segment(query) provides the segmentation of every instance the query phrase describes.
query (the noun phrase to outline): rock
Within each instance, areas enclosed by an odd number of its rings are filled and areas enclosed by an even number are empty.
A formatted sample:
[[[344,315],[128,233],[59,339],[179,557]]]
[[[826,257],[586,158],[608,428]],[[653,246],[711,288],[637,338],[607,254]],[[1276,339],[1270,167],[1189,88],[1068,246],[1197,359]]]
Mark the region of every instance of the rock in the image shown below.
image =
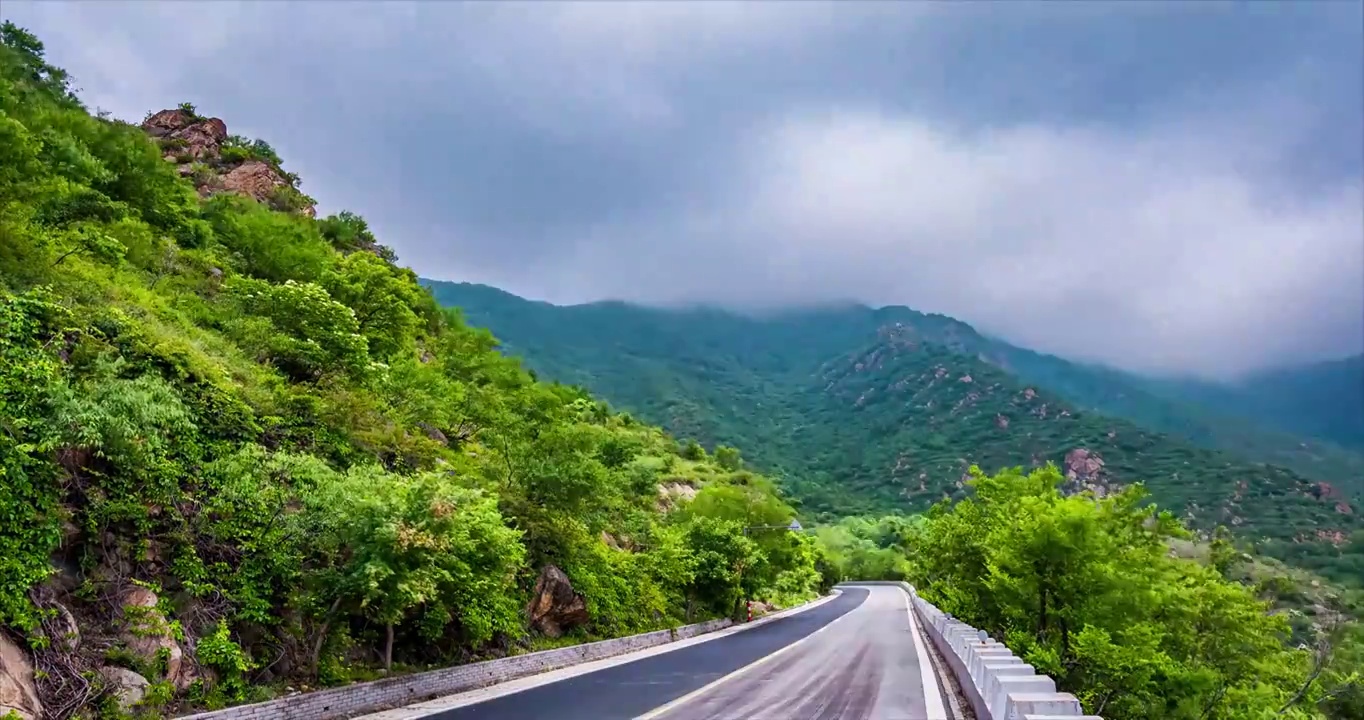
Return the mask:
[[[100,674],[118,705],[120,709],[126,712],[130,710],[145,697],[147,689],[150,685],[149,681],[141,675],[125,668],[107,666],[99,669]]]
[[[582,596],[573,590],[569,579],[563,571],[554,565],[547,565],[541,571],[535,585],[533,597],[526,610],[530,626],[544,635],[553,638],[561,637],[565,631],[585,623],[590,619]]]
[[[658,497],[657,507],[660,512],[670,511],[676,507],[682,502],[691,500],[697,495],[698,491],[695,487],[681,482],[666,482],[658,485]]]
[[[249,196],[260,202],[267,202],[276,189],[289,184],[268,164],[258,160],[249,160],[234,168],[222,177],[222,184],[224,189]]]
[[[448,443],[448,439],[446,435],[437,428],[425,422],[419,422],[418,427],[431,439],[437,442],[444,444]]]
[[[159,599],[155,593],[141,586],[134,586],[124,593],[122,600],[124,627],[121,637],[126,649],[149,666],[156,667],[162,662],[158,656],[165,652],[165,677],[179,690],[187,689],[194,679],[192,671],[184,661],[183,652],[172,635],[170,626],[165,617],[157,607]]]
[[[165,142],[163,146],[165,157],[174,160],[186,155],[196,160],[215,159],[219,157],[221,143],[227,138],[227,130],[224,122],[217,118],[198,118],[180,109],[170,109],[155,113],[141,124],[142,129],[150,135]]]
[[[198,160],[218,158],[220,151],[220,143],[228,137],[226,127],[222,120],[215,118],[211,118],[194,124],[179,131],[172,133],[171,137],[184,141],[185,147],[182,152],[186,152]]]
[[[154,137],[165,137],[192,124],[194,120],[189,114],[179,109],[167,109],[153,114],[143,122],[141,126],[143,130]]]
[[[1091,490],[1101,497],[1105,494],[1108,486],[1104,461],[1100,455],[1084,448],[1075,448],[1067,453],[1064,460],[1065,475],[1067,480],[1067,491],[1074,492]]]
[[[14,713],[22,720],[37,720],[43,716],[43,707],[39,698],[34,680],[34,668],[26,652],[4,635],[0,633],[0,717],[5,717],[7,713]]]
[[[615,537],[603,529],[600,534],[600,539],[603,544],[615,550],[620,550],[621,548],[620,544]]]

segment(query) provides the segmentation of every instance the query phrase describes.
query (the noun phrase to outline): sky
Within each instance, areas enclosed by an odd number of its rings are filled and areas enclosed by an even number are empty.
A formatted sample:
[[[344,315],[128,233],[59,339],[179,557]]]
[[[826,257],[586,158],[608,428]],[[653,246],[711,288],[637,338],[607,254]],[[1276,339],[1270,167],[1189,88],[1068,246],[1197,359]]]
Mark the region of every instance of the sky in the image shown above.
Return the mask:
[[[947,314],[1021,346],[1134,371],[1229,378],[1260,367],[1364,352],[1364,3],[1345,0],[1270,2],[778,2],[702,0],[575,2],[76,2],[4,0],[0,15],[34,31],[47,44],[49,61],[72,72],[85,102],[129,121],[187,100],[237,133],[267,139],[325,212],[358,211],[409,266],[425,277],[492,284],[519,295],[564,304],[610,298],[657,305],[702,303],[755,311],[849,300]]]

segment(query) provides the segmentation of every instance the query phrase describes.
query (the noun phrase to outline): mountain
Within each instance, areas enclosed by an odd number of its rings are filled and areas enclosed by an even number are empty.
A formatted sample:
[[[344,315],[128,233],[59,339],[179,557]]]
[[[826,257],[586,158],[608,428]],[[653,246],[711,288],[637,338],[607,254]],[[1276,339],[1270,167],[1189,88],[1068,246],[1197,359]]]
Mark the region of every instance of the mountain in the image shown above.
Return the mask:
[[[424,280],[441,303],[461,307],[470,321],[493,328],[507,351],[524,356],[532,367],[558,380],[606,390],[601,381],[610,379],[610,395],[648,406],[661,396],[659,384],[687,383],[689,363],[702,362],[717,365],[710,372],[744,373],[748,378],[730,378],[737,387],[783,380],[792,372],[803,373],[834,355],[849,352],[874,338],[879,328],[897,321],[915,328],[927,339],[1001,368],[1020,381],[1048,389],[1081,409],[1126,419],[1146,429],[1177,436],[1202,447],[1229,452],[1250,461],[1283,466],[1311,479],[1356,492],[1364,492],[1364,454],[1312,436],[1309,421],[1275,421],[1277,405],[1287,418],[1344,418],[1333,425],[1346,428],[1364,390],[1364,378],[1349,384],[1350,365],[1282,371],[1291,381],[1249,380],[1239,387],[1199,381],[1155,380],[1096,365],[1082,364],[1018,347],[975,331],[971,326],[945,316],[923,314],[904,307],[871,308],[855,304],[786,312],[755,319],[715,309],[662,310],[609,301],[568,307],[529,301],[489,286]],[[1294,378],[1315,392],[1290,393]],[[684,412],[672,420],[688,423]],[[608,345],[622,354],[603,353]],[[1266,388],[1253,394],[1240,388]],[[1348,441],[1348,431],[1335,433]]]
[[[1252,418],[1262,424],[1283,431],[1334,442],[1348,448],[1364,451],[1364,354],[1335,360],[1281,368],[1255,374],[1232,384],[1218,384],[1184,380],[1151,381],[1150,388],[1168,397],[1183,397],[1204,407],[1226,414]]]
[[[830,515],[923,508],[942,496],[962,496],[961,476],[971,462],[988,471],[1004,466],[1057,462],[1076,483],[1100,488],[1143,480],[1156,500],[1205,530],[1226,523],[1270,554],[1341,576],[1363,570],[1364,545],[1349,541],[1359,522],[1354,503],[1361,489],[1364,460],[1346,450],[1221,416],[1170,399],[1132,376],[1014,347],[951,318],[895,307],[846,306],[800,310],[750,317],[711,308],[654,309],[610,301],[565,307],[529,301],[490,287],[424,280],[440,303],[459,307],[471,323],[491,328],[507,353],[521,356],[535,373],[586,388],[647,420],[708,445],[730,444],[742,447],[756,467],[775,473],[807,513]]]

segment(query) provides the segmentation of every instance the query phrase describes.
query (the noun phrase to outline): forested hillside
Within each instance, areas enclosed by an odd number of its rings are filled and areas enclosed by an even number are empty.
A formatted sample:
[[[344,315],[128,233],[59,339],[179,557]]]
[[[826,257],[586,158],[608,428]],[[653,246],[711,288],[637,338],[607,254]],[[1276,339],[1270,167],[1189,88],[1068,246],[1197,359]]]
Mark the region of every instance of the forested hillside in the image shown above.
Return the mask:
[[[663,310],[610,302],[564,307],[532,302],[487,286],[426,280],[441,303],[462,307],[474,323],[494,328],[510,353],[524,356],[532,368],[556,379],[581,384],[630,405],[684,402],[654,397],[661,384],[687,383],[701,371],[726,384],[725,392],[747,393],[754,387],[788,382],[791,371],[807,374],[827,359],[853,351],[873,341],[879,328],[896,323],[912,328],[925,338],[1003,369],[1021,382],[1048,389],[1076,407],[1129,420],[1145,429],[1175,435],[1207,449],[1224,450],[1246,460],[1281,465],[1305,477],[1364,493],[1364,453],[1345,447],[1350,433],[1323,431],[1318,439],[1311,426],[1293,423],[1308,415],[1339,429],[1364,420],[1354,401],[1364,389],[1364,378],[1345,371],[1308,373],[1306,377],[1325,376],[1323,382],[1267,383],[1269,400],[1253,401],[1236,388],[1204,382],[1159,381],[1037,353],[979,334],[967,324],[939,315],[926,315],[897,305],[878,309],[855,305],[793,311],[753,318],[719,310]],[[677,422],[690,422],[686,406],[674,409]],[[1295,394],[1290,388],[1304,386],[1309,390]]]
[[[1184,398],[1226,414],[1254,418],[1268,426],[1306,436],[1323,438],[1358,451],[1364,451],[1364,354],[1337,360],[1283,368],[1254,374],[1233,384],[1223,385],[1191,381],[1157,381],[1149,384],[1157,393]]]
[[[1076,365],[986,339],[961,322],[900,308],[837,307],[750,318],[718,310],[661,310],[608,302],[566,307],[534,303],[485,286],[428,282],[440,302],[461,306],[469,317],[497,332],[507,353],[524,357],[531,368],[549,378],[581,385],[681,436],[740,446],[756,466],[777,473],[795,501],[808,513],[840,514],[922,509],[940,497],[962,497],[961,477],[973,461],[987,470],[1054,462],[1083,482],[1102,486],[1146,482],[1155,500],[1206,531],[1223,523],[1264,552],[1354,583],[1364,576],[1364,545],[1357,499],[1364,480],[1359,457],[1340,449],[1258,430],[1243,434],[1159,398],[1115,371]],[[1284,455],[1317,471],[1313,477],[1252,459]],[[1259,448],[1244,454],[1206,448],[1214,427],[1222,440]],[[1148,424],[1118,419],[1157,412],[1164,418]],[[1090,409],[1101,404],[1130,411],[1102,415]],[[1072,395],[1091,399],[1089,404],[1069,400]]]
[[[796,516],[767,482],[729,457],[690,452],[662,432],[567,386],[535,381],[515,361],[496,353],[494,337],[438,305],[355,214],[320,218],[268,143],[228,135],[225,123],[185,106],[152,114],[139,126],[87,114],[34,36],[6,22],[0,48],[0,651],[0,717],[39,718],[156,716],[266,697],[287,685],[306,688],[728,615],[744,597],[792,604],[828,585],[814,537],[793,533],[747,533],[746,525],[784,524]]]

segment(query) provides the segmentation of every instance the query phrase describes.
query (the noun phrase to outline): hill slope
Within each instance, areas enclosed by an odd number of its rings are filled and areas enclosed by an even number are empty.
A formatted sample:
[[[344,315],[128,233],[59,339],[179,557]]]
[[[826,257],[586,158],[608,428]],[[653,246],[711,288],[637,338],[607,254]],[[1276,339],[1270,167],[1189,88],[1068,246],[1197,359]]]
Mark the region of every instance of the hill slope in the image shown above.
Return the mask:
[[[1287,432],[1328,440],[1349,448],[1364,451],[1364,354],[1336,360],[1282,368],[1255,374],[1234,384],[1224,385],[1185,381],[1155,381],[1149,384],[1156,392],[1170,396],[1179,396],[1226,414],[1254,418],[1262,424]]]
[[[1244,537],[1266,540],[1265,551],[1343,576],[1358,570],[1348,538],[1358,523],[1352,497],[1360,479],[1357,456],[1342,450],[1310,454],[1301,440],[1256,429],[1239,436],[1238,448],[1278,440],[1266,454],[1287,453],[1331,482],[1206,447],[1164,430],[1182,426],[1187,434],[1228,438],[1226,427],[1145,390],[1114,371],[1076,365],[986,338],[961,322],[906,309],[849,307],[792,312],[756,319],[710,309],[655,310],[611,302],[565,307],[534,303],[488,287],[426,281],[440,302],[459,306],[470,320],[494,328],[508,353],[521,355],[536,373],[589,388],[673,432],[711,444],[740,444],[759,467],[776,472],[807,511],[834,514],[923,507],[945,494],[953,495],[967,463],[978,462],[988,471],[1003,465],[1055,462],[1084,480],[1085,468],[1104,463],[1090,483],[1146,482],[1156,500],[1186,515],[1197,527],[1231,524]],[[1163,422],[1139,424],[1094,412],[1102,405],[1161,415]]]
[[[149,115],[141,126],[89,114],[31,34],[0,22],[0,657],[0,718],[161,717],[266,698],[278,689],[325,685],[521,652],[547,640],[557,644],[655,629],[733,612],[742,597],[793,603],[828,585],[814,538],[790,532],[751,537],[744,524],[785,524],[795,516],[765,478],[704,456],[684,457],[676,440],[572,387],[534,380],[516,361],[496,353],[493,337],[440,307],[352,213],[320,218],[266,143],[229,136],[224,122],[183,106]],[[136,709],[114,681],[146,689]]]

